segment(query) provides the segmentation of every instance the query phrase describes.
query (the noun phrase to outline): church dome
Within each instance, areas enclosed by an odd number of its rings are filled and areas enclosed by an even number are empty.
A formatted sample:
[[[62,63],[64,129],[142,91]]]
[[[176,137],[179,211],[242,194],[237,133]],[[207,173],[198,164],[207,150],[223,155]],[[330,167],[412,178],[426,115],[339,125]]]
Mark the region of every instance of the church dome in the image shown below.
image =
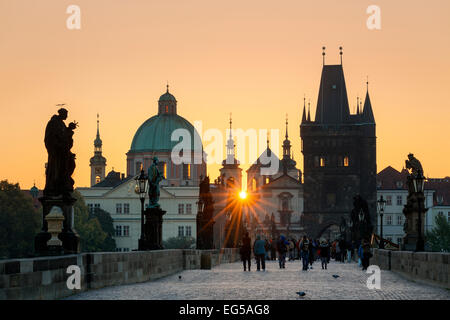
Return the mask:
[[[158,105],[158,114],[150,118],[143,123],[136,132],[132,141],[131,147],[129,152],[151,152],[172,151],[173,147],[183,140],[184,136],[180,137],[177,141],[171,141],[172,132],[177,129],[186,129],[190,134],[192,152],[194,149],[194,136],[201,141],[200,137],[198,133],[190,122],[178,114],[176,108],[177,102],[174,96],[170,93],[167,86],[167,91],[159,98]]]
[[[171,151],[175,145],[176,145],[184,138],[180,138],[179,141],[171,141],[171,137],[174,130],[182,128],[187,130],[190,134],[192,151],[194,148],[194,139],[195,135],[199,139],[201,138],[191,123],[184,118],[176,114],[160,114],[150,118],[142,124],[136,132],[132,141],[130,152],[167,151]]]

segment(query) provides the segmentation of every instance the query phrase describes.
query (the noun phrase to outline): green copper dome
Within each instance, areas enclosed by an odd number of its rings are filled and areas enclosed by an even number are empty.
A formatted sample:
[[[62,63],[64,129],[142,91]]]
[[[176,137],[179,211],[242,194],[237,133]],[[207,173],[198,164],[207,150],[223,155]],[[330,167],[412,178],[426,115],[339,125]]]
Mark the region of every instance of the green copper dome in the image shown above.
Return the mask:
[[[161,114],[151,117],[141,125],[135,134],[132,142],[130,152],[136,152],[171,151],[173,147],[179,143],[184,138],[179,138],[179,141],[171,141],[171,136],[173,131],[180,128],[183,128],[189,131],[191,139],[191,147],[194,151],[194,135],[200,139],[200,137],[190,122],[184,118],[176,114],[161,113]]]
[[[172,101],[176,102],[176,100],[174,96],[170,93],[167,90],[167,92],[160,96],[159,101]]]

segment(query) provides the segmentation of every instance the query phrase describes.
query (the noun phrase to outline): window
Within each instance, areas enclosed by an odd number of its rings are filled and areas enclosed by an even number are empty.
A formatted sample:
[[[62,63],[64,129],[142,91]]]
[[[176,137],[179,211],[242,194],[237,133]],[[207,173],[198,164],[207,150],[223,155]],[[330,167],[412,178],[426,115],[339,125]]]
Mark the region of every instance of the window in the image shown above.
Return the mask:
[[[386,215],[386,225],[392,225],[392,215]]]
[[[191,230],[191,226],[186,226],[186,234],[185,235],[190,237],[192,234]]]
[[[344,166],[344,167],[348,167],[349,165],[349,157],[347,156],[345,157],[344,158],[344,164],[343,162]]]
[[[184,214],[184,204],[178,204],[178,214]]]
[[[95,182],[96,184],[100,182],[101,181],[101,177],[97,175],[95,179]]]
[[[387,195],[386,198],[386,205],[392,205],[392,196],[391,195]]]
[[[186,214],[192,214],[192,204],[186,204]]]
[[[123,226],[123,236],[125,237],[129,237],[129,226]]]
[[[129,252],[129,248],[123,248],[124,253],[125,252]]]
[[[130,210],[129,203],[124,203],[123,206],[123,213],[125,214],[129,214],[130,212]]]
[[[402,237],[397,237],[397,244],[401,245],[402,241]]]
[[[184,227],[182,226],[178,226],[178,237],[183,237],[184,235]]]
[[[320,167],[325,167],[325,158],[324,157],[320,157]]]
[[[397,181],[396,184],[397,188],[401,189],[403,186],[403,182],[401,181]]]
[[[403,218],[402,214],[398,214],[400,215],[397,215],[397,225],[403,225]]]
[[[117,225],[115,229],[115,233],[116,237],[118,237],[122,236],[122,226],[118,225]]]
[[[403,196],[399,195],[397,197],[397,205],[402,205],[402,197]]]
[[[139,174],[140,170],[141,172],[142,162],[138,161],[137,161],[135,164],[135,174]]]
[[[168,113],[169,112],[169,108],[167,104],[165,107],[165,113]]]
[[[116,252],[121,252],[122,250],[122,248],[120,248],[116,247]]]
[[[93,204],[89,204],[87,205],[88,207],[89,213],[92,213],[93,211]]]
[[[254,190],[254,192],[257,188],[257,183],[255,179],[253,177],[252,182],[252,190]]]
[[[189,164],[183,164],[183,178],[184,180],[188,180],[191,179],[191,165]]]
[[[122,212],[122,204],[120,203],[116,203],[116,214],[121,214]]]

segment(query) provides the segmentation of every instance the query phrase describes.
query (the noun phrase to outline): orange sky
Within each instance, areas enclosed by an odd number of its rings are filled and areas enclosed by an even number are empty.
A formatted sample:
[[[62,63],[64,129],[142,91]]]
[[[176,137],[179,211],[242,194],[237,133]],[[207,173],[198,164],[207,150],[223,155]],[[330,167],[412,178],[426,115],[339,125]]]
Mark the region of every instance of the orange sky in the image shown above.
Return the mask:
[[[112,168],[123,173],[126,169],[125,153],[129,150],[134,133],[142,122],[157,112],[157,100],[164,91],[167,79],[178,102],[178,113],[192,122],[202,119],[204,128],[226,129],[229,115],[232,111],[234,127],[246,129],[277,128],[284,130],[285,113],[290,115],[289,133],[298,167],[303,169],[299,132],[303,95],[310,99],[315,111],[322,64],[321,47],[327,46],[327,63],[334,64],[339,62],[338,46],[344,46],[344,68],[351,111],[355,108],[357,95],[365,95],[365,78],[369,74],[371,99],[377,124],[377,155],[378,171],[390,164],[400,170],[408,153],[413,152],[422,163],[429,177],[442,177],[450,175],[449,91],[450,85],[450,2],[446,0],[421,1],[361,0],[348,1],[252,0],[239,1],[185,0],[124,0],[120,1],[100,0],[0,0],[0,136],[0,178],[20,183],[23,188],[32,187],[34,179],[39,189],[44,187],[46,154],[43,138],[46,123],[57,110],[56,104],[64,102],[69,105],[69,120],[77,120],[81,126],[75,132],[73,152],[77,154],[77,166],[74,177],[77,186],[89,186],[89,159],[93,154],[93,142],[96,131],[96,112],[100,113],[104,155],[107,159],[107,172]],[[381,7],[382,30],[369,31],[366,26],[366,8],[373,3]],[[72,3],[81,7],[81,30],[67,30],[66,25],[66,7]],[[208,168],[213,180],[218,174],[218,165]]]

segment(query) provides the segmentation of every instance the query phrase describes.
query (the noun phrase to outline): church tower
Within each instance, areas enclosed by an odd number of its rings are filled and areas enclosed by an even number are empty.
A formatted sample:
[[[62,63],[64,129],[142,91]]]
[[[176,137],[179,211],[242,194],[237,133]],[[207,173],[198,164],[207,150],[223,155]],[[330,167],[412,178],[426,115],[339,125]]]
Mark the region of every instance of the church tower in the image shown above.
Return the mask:
[[[222,163],[222,167],[220,170],[219,168],[221,179],[224,183],[228,184],[229,180],[233,182],[235,187],[241,190],[242,184],[242,170],[239,166],[239,161],[235,157],[235,146],[232,134],[232,120],[230,114],[230,122],[229,120],[230,127],[229,134],[229,138],[227,142],[227,150],[226,159]]]
[[[102,140],[100,139],[99,126],[99,114],[97,114],[97,133],[96,138],[94,141],[94,156],[90,159],[91,175],[91,187],[101,181],[105,178],[106,159],[102,155]]]
[[[353,207],[353,197],[358,194],[368,202],[372,225],[376,226],[376,138],[375,121],[370,100],[368,88],[363,110],[359,110],[357,114],[350,114],[342,62],[342,50],[341,53],[341,65],[323,65],[317,104],[314,121],[307,115],[304,107],[300,131],[304,161],[304,206],[303,225],[306,231],[310,236],[319,237],[323,234],[329,235],[328,229],[338,229],[343,217],[349,223],[349,215]]]

